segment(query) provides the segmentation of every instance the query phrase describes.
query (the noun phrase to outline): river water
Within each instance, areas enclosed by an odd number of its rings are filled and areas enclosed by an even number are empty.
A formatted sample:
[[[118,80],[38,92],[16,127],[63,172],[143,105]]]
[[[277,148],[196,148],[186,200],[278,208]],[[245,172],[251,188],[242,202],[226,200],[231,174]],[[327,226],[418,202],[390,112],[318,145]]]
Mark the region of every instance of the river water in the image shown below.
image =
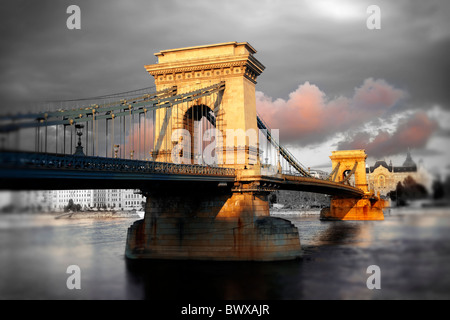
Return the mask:
[[[318,215],[299,211],[273,213],[292,221],[298,227],[304,256],[300,260],[285,262],[246,262],[150,261],[132,263],[124,258],[124,252],[127,228],[136,218],[96,219],[55,219],[50,215],[14,214],[0,215],[0,299],[234,299],[277,299],[286,300],[309,299],[450,299],[450,208],[435,209],[405,208],[386,210],[385,221],[320,221]],[[69,265],[77,265],[80,269],[80,289],[68,289],[66,283],[71,274],[66,272]],[[366,282],[372,274],[366,271],[370,265],[378,265],[380,289],[368,289]]]

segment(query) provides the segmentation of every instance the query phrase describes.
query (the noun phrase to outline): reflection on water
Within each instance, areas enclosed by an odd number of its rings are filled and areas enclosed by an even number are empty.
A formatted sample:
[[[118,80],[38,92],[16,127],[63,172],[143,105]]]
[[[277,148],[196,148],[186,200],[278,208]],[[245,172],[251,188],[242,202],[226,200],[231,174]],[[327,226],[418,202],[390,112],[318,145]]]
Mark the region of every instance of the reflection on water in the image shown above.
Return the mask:
[[[247,262],[169,261],[130,261],[124,258],[126,231],[134,219],[58,219],[43,215],[0,215],[0,299],[450,299],[450,276],[447,269],[450,264],[450,213],[448,209],[397,209],[386,212],[385,221],[319,221],[318,215],[278,214],[290,220],[298,227],[303,251],[302,258],[294,261],[265,263]],[[77,264],[81,270],[81,290],[70,290],[66,288],[67,266]],[[381,272],[381,290],[369,290],[366,285],[368,265],[379,265]]]
[[[146,299],[254,299],[282,299],[287,286],[292,277],[297,277],[298,262],[257,263],[253,262],[207,262],[193,261],[189,262],[173,261],[128,261],[127,266],[129,278],[136,286],[140,286]]]

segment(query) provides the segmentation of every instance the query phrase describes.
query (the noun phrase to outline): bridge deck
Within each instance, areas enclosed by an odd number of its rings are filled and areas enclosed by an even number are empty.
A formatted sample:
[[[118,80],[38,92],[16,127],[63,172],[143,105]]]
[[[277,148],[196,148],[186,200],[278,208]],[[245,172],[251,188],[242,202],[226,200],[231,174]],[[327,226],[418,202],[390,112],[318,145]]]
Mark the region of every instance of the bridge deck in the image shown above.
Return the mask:
[[[277,174],[275,175],[247,176],[238,180],[241,181],[259,181],[262,187],[266,187],[270,188],[274,187],[283,190],[288,190],[301,191],[325,194],[341,196],[348,196],[356,198],[362,197],[364,194],[363,190],[352,186],[337,182],[310,177],[282,174]]]
[[[160,162],[97,157],[19,152],[0,152],[0,190],[40,190],[87,189],[136,189],[145,188],[149,183],[166,182],[176,182],[182,185],[203,185],[223,183],[233,183],[237,179],[242,182],[249,181],[259,181],[261,186],[265,186],[269,189],[274,187],[285,190],[291,190],[356,197],[360,197],[365,194],[361,189],[340,183],[309,177],[281,174],[253,176],[241,176],[237,178],[235,170],[231,168],[224,168],[199,165],[177,164]]]
[[[290,190],[304,191],[334,195],[345,195],[356,196],[356,197],[364,195],[363,190],[352,186],[346,185],[342,183],[325,180],[309,177],[298,176],[290,175],[283,175],[284,180],[283,185],[284,185],[283,189]]]
[[[234,169],[195,165],[165,163],[161,162],[119,159],[96,157],[16,152],[0,152],[0,189],[7,190],[40,190],[87,189],[139,189],[149,183],[160,181],[168,181],[205,184],[223,182],[234,182],[235,178]]]

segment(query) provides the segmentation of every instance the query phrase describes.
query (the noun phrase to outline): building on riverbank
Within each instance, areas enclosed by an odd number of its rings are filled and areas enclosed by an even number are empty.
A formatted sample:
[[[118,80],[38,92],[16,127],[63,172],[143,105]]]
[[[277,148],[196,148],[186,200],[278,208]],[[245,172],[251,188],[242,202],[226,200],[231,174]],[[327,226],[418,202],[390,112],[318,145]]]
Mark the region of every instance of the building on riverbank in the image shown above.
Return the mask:
[[[5,192],[1,199],[0,210],[9,210],[27,212],[61,212],[68,206],[70,201],[82,211],[95,210],[110,210],[119,211],[138,210],[142,208],[146,198],[138,190],[130,189],[100,189],[98,190],[58,190]]]
[[[424,186],[427,190],[431,191],[432,178],[431,176],[424,166],[422,162],[419,162],[419,166],[413,159],[409,151],[405,160],[401,166],[394,166],[391,160],[388,165],[385,160],[377,160],[373,166],[367,166],[366,171],[369,189],[377,193],[379,192],[382,196],[386,196],[391,191],[396,190],[397,185],[399,182],[403,183],[407,177],[411,177],[415,182]]]

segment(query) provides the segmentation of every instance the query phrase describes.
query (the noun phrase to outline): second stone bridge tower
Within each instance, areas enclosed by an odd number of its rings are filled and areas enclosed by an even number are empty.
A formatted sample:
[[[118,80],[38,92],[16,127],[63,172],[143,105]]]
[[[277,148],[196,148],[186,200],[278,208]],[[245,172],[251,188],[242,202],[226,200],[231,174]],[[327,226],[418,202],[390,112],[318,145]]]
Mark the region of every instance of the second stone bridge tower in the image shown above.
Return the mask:
[[[350,184],[362,190],[365,194],[360,198],[342,196],[333,196],[329,207],[321,210],[321,220],[384,220],[384,215],[382,209],[387,206],[387,202],[374,194],[369,190],[366,175],[366,162],[367,155],[364,150],[341,150],[339,151],[333,151],[331,157],[333,170],[332,177],[336,182]]]

